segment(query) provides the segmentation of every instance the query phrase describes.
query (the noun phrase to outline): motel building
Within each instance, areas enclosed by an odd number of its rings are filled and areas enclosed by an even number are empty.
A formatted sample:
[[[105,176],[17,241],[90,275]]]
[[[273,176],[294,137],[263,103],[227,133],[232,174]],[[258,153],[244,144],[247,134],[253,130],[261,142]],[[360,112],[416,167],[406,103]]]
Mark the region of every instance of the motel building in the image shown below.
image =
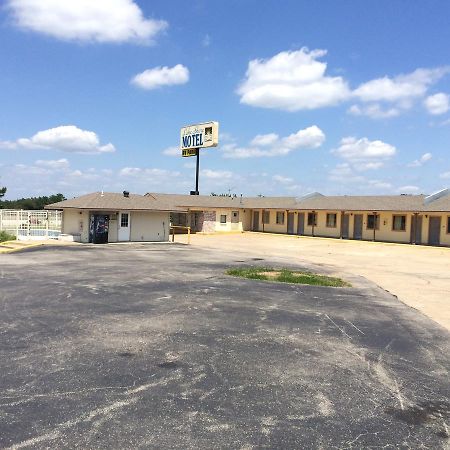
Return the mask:
[[[317,192],[300,197],[230,197],[150,193],[143,195],[124,193],[109,193],[97,192],[49,205],[45,209],[63,210],[62,233],[67,239],[87,243],[168,241],[171,226],[191,227],[192,232],[203,233],[226,233],[250,231],[321,237],[442,246],[450,246],[450,188],[430,195],[362,196],[325,196]]]

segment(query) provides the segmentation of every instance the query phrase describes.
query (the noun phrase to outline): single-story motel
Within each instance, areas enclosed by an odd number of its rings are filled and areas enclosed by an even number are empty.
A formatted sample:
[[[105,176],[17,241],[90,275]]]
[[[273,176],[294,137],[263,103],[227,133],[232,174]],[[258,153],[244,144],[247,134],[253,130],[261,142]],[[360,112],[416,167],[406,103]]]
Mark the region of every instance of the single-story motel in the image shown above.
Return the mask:
[[[81,242],[101,243],[127,241],[139,242],[150,241],[168,241],[171,225],[191,227],[191,231],[204,233],[253,231],[299,235],[388,242],[450,246],[450,188],[430,195],[362,196],[326,196],[319,193],[314,193],[299,197],[232,197],[149,193],[144,195],[97,192],[49,205],[45,209],[63,210],[62,233],[71,239]]]

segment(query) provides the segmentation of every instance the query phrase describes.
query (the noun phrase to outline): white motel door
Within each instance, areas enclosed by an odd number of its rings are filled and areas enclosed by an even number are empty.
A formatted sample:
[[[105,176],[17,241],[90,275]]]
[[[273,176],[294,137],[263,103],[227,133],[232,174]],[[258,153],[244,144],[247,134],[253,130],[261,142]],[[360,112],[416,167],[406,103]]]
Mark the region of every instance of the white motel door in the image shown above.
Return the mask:
[[[120,212],[119,214],[119,218],[118,241],[130,241],[130,216],[129,212]]]

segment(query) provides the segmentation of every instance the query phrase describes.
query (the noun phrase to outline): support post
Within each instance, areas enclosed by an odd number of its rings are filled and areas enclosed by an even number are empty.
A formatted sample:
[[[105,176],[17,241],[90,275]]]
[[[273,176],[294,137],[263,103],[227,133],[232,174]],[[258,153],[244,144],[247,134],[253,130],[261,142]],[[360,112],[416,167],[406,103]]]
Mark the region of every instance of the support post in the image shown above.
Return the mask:
[[[196,192],[198,196],[199,190],[199,169],[200,159],[199,161],[200,155],[200,150],[198,147],[196,150]]]
[[[192,228],[188,227],[188,245],[190,244],[191,240],[191,229]]]
[[[190,195],[199,195],[199,174],[200,154],[200,150],[198,147],[196,150],[196,178],[195,191],[190,191]]]
[[[373,240],[375,243],[376,239],[376,235],[377,221],[377,212],[373,212],[374,217],[374,221],[373,236]]]

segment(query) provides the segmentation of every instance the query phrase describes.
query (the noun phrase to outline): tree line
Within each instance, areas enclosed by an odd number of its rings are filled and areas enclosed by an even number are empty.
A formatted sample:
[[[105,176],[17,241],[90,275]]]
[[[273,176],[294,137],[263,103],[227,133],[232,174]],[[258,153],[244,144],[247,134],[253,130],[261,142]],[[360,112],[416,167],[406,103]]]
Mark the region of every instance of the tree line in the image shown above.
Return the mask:
[[[42,210],[46,205],[62,201],[66,199],[63,194],[59,193],[54,195],[46,196],[34,197],[22,198],[15,200],[4,200],[2,199],[6,193],[7,189],[6,187],[0,187],[0,209],[13,209],[36,210]]]

